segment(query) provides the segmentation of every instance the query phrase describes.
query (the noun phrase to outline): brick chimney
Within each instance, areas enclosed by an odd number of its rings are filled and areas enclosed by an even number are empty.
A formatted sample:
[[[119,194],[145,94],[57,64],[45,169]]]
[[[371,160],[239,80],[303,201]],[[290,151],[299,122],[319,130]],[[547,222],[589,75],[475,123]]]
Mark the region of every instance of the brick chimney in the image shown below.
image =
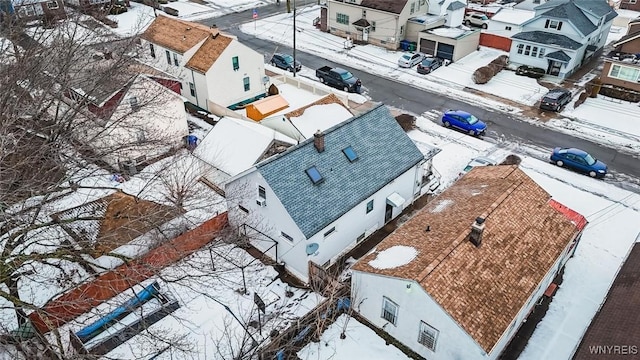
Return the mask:
[[[470,241],[477,247],[481,246],[482,241],[483,233],[485,226],[484,221],[485,223],[485,219],[482,217],[477,217],[474,222],[471,226]]]
[[[314,145],[317,150],[319,153],[323,152],[325,148],[324,139],[324,133],[319,130],[317,130],[317,131],[314,135]]]

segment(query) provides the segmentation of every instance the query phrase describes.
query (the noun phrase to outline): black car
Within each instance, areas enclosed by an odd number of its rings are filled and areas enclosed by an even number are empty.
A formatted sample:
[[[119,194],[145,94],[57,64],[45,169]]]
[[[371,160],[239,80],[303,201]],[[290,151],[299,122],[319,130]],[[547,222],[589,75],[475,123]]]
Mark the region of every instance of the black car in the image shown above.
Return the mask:
[[[567,104],[571,101],[572,95],[570,91],[562,88],[557,88],[549,91],[542,99],[540,103],[540,109],[553,111],[556,112],[563,108]]]
[[[270,64],[281,69],[287,70],[293,72],[293,66],[294,60],[291,55],[279,53],[275,53],[271,59]],[[295,61],[295,68],[296,72],[301,71],[301,65],[299,61]]]
[[[428,74],[432,72],[434,70],[440,67],[443,63],[441,59],[436,57],[428,57],[424,59],[423,59],[421,63],[418,64],[417,68],[417,72],[420,74]]]

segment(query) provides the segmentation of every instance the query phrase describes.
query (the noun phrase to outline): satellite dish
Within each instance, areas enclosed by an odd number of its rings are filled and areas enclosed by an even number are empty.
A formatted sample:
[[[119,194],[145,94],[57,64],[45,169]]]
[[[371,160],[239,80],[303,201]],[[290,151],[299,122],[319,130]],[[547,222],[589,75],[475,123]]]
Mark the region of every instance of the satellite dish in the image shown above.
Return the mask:
[[[307,255],[312,255],[319,249],[319,245],[316,243],[310,243],[312,244],[308,244],[306,248]]]

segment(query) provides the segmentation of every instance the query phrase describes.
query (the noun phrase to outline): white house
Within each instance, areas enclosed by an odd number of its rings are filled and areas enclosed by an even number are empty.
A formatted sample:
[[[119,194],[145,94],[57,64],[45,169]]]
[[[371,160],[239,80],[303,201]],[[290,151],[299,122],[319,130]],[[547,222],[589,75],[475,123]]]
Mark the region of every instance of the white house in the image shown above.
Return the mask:
[[[535,12],[531,10],[524,10],[511,7],[502,7],[492,17],[485,32],[491,34],[509,39],[514,35],[522,31],[522,24],[531,19],[535,16]]]
[[[188,22],[164,16],[158,16],[142,35],[142,44],[146,62],[181,79],[182,85],[182,95],[198,107],[217,113],[216,108],[223,107],[234,108],[265,96],[269,79],[265,77],[263,55],[242,44],[234,37],[220,33],[217,28],[209,28],[197,23]]]
[[[326,27],[329,32],[338,36],[349,37],[353,40],[366,42],[394,50],[398,48],[401,41],[406,38],[407,20],[412,17],[426,14],[428,7],[427,0],[354,0],[350,1],[334,0],[327,0],[326,4],[327,8],[326,13]]]
[[[227,200],[229,223],[237,228],[256,247],[304,282],[308,282],[317,275],[322,276],[326,268],[336,261],[339,256],[395,217],[419,195],[422,187],[423,165],[428,161],[402,129],[385,106],[380,105],[370,111],[321,132],[280,154],[259,163],[228,181],[225,188]]]
[[[274,130],[252,121],[223,117],[217,123],[205,136],[193,153],[197,157],[215,168],[208,172],[205,176],[208,180],[222,188],[226,180],[250,168],[262,159],[282,151],[298,142]]]
[[[552,0],[535,7],[535,16],[522,24],[522,31],[511,37],[510,62],[517,65],[521,64],[545,69],[547,74],[563,78],[570,75],[592,58],[595,53],[604,47],[608,35],[613,21],[617,14],[607,2],[598,0]]]
[[[351,298],[356,310],[373,325],[383,330],[421,356],[430,360],[475,359],[497,359],[503,350],[574,251],[586,222],[584,217],[551,199],[545,191],[516,166],[476,167],[436,198],[382,241],[373,252],[360,259],[352,268]]]
[[[99,104],[100,107],[90,105],[86,116],[81,116],[75,133],[78,140],[90,146],[97,156],[116,169],[129,170],[122,167],[130,165],[134,166],[159,156],[174,148],[182,146],[184,139],[189,133],[184,101],[180,95],[159,83],[162,79],[155,80],[155,78],[147,75],[137,75],[122,88],[116,91]]]

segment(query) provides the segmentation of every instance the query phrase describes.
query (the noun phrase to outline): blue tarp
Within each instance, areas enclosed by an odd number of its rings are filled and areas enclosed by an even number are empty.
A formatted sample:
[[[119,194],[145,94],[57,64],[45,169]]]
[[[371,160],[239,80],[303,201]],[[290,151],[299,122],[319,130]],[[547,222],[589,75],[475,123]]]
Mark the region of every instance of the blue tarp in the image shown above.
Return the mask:
[[[158,285],[156,281],[154,283],[144,288],[141,292],[137,294],[122,305],[100,319],[77,332],[76,335],[82,342],[85,342],[97,335],[113,323],[121,319],[122,315],[125,315],[149,300],[158,293]]]

